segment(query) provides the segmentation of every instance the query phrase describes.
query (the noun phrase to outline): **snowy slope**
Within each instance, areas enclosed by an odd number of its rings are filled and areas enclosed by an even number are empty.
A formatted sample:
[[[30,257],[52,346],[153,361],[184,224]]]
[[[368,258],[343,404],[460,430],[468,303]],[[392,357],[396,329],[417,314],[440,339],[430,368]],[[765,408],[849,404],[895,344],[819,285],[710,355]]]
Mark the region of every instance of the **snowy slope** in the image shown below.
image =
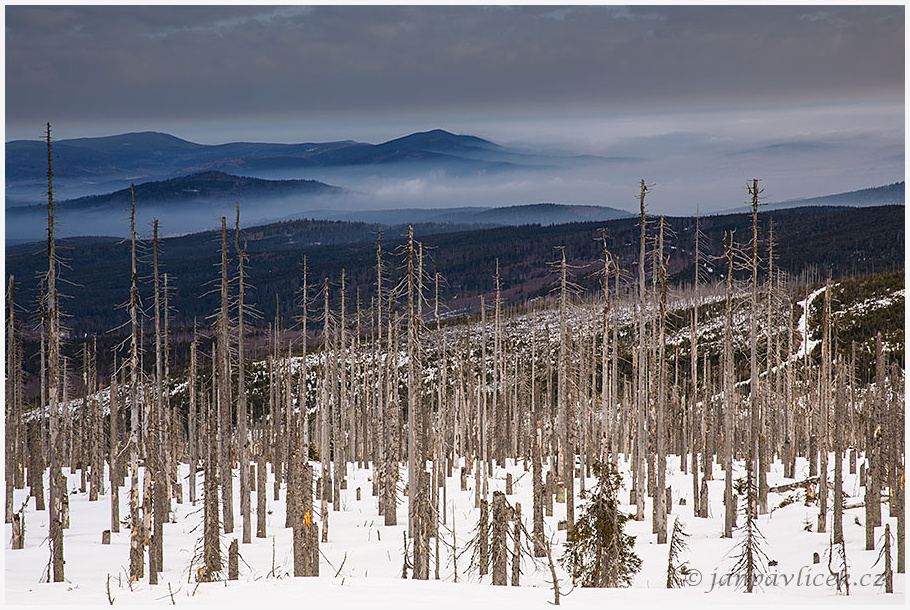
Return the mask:
[[[488,576],[481,578],[467,566],[470,552],[463,553],[478,516],[473,506],[473,477],[468,478],[469,491],[460,491],[457,476],[447,479],[447,521],[442,538],[451,541],[453,521],[458,557],[458,583],[454,582],[453,552],[445,545],[440,546],[440,582],[434,581],[432,559],[429,582],[401,580],[403,536],[407,520],[406,498],[399,494],[398,527],[384,527],[371,491],[370,471],[353,469],[341,500],[341,511],[329,513],[329,543],[321,545],[320,578],[292,578],[291,530],[285,528],[284,488],[279,502],[272,501],[272,483],[268,483],[268,536],[241,547],[240,577],[238,581],[197,584],[191,581],[193,550],[201,534],[202,502],[174,504],[174,521],[165,525],[165,567],[157,587],[144,582],[127,585],[129,528],[123,527],[108,546],[101,545],[101,532],[110,527],[109,490],[94,504],[79,489],[79,474],[70,474],[71,525],[64,537],[67,583],[44,583],[48,558],[46,513],[36,513],[31,499],[26,510],[26,549],[10,551],[10,524],[6,525],[5,603],[108,605],[107,586],[115,604],[147,604],[294,605],[346,607],[400,607],[403,600],[418,607],[446,608],[485,607],[519,608],[548,607],[553,598],[548,567],[524,560],[521,587],[491,587]],[[733,564],[738,539],[721,539],[723,527],[723,474],[718,466],[710,483],[710,519],[692,517],[691,475],[679,473],[679,458],[668,458],[668,482],[674,491],[671,520],[679,515],[691,537],[681,559],[692,569],[690,586],[682,590],[665,590],[668,545],[656,545],[649,520],[628,522],[626,531],[636,536],[635,550],[644,562],[631,590],[576,589],[562,599],[563,606],[580,608],[612,603],[697,604],[764,603],[903,603],[906,576],[894,575],[895,595],[886,595],[876,581],[883,563],[875,564],[879,551],[864,551],[864,517],[864,508],[845,511],[844,528],[852,584],[849,599],[838,595],[828,580],[826,557],[830,534],[804,530],[807,521],[814,530],[818,512],[817,504],[807,506],[800,500],[776,509],[788,494],[769,494],[770,514],[759,517],[759,527],[766,538],[765,553],[779,564],[767,570],[779,583],[749,596],[733,587],[717,585]],[[531,478],[520,461],[507,467],[515,479],[515,492],[508,501],[521,503],[526,527],[531,530]],[[558,557],[565,532],[556,532],[557,521],[565,517],[565,504],[555,503],[553,517],[546,517],[546,531],[554,535]],[[844,466],[847,504],[861,501],[857,477]],[[490,491],[504,488],[505,469],[495,469]],[[774,463],[768,484],[782,482],[780,463]],[[564,594],[573,588],[563,569],[557,568]],[[795,473],[800,480],[808,474],[807,461],[799,459]],[[127,487],[121,490],[120,515],[127,515]],[[240,536],[239,519],[235,533],[221,537],[225,553],[231,538]],[[896,533],[896,521],[883,508],[883,519]],[[22,506],[27,490],[15,491],[16,507]],[[820,553],[821,563],[813,566],[812,552]],[[740,462],[733,477],[745,475]],[[628,490],[621,491],[620,498],[628,501]],[[356,501],[356,489],[361,488],[362,500]],[[630,480],[626,462],[623,480]],[[877,541],[885,528],[876,529]],[[649,499],[645,514],[652,513]]]

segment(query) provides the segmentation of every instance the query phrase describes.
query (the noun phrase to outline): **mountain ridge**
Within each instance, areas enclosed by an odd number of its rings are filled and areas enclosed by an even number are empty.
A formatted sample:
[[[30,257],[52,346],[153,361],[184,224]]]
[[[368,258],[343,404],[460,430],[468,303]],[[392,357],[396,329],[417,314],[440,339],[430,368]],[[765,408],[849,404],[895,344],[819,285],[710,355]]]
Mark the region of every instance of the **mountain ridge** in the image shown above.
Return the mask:
[[[81,180],[99,176],[106,172],[120,175],[122,180],[131,174],[144,179],[162,179],[196,171],[226,167],[250,167],[261,169],[272,167],[268,161],[272,158],[278,167],[335,166],[339,167],[412,161],[447,162],[462,161],[487,169],[493,168],[491,164],[510,166],[517,164],[504,161],[494,162],[468,156],[462,157],[458,153],[482,151],[486,153],[505,150],[501,146],[476,136],[456,134],[440,129],[418,132],[376,144],[348,140],[323,142],[279,143],[234,142],[212,145],[195,143],[166,133],[153,131],[133,132],[108,136],[65,139],[52,142],[58,174],[71,180]],[[46,144],[39,140],[13,140],[6,143],[7,186],[40,181],[46,176]]]
[[[237,176],[214,170],[208,170],[170,179],[141,183],[135,186],[134,190],[137,207],[156,205],[207,201],[218,198],[251,196],[260,197],[267,195],[282,197],[297,195],[332,194],[342,193],[344,189],[313,180],[267,180],[249,177]],[[58,211],[87,209],[100,210],[106,208],[121,210],[123,204],[130,202],[130,188],[109,193],[82,197],[57,202]],[[11,207],[7,212],[13,214],[43,210],[45,205]]]
[[[760,212],[805,207],[864,207],[899,204],[905,204],[905,182],[901,181],[890,184],[851,191],[807,198],[795,199],[763,204],[760,208]],[[739,208],[731,208],[718,211],[711,214],[732,214],[749,212],[745,205]]]

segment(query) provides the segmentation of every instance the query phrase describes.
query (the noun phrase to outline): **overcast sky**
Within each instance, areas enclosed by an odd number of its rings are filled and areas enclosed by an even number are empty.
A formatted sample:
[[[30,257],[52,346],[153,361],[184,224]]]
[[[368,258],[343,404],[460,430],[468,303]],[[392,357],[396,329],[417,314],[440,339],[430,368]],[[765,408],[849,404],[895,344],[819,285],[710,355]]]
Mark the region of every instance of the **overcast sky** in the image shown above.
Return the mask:
[[[411,132],[439,127],[509,143],[557,146],[583,152],[610,152],[620,145],[644,147],[656,158],[697,141],[705,146],[728,137],[745,149],[772,144],[774,139],[848,140],[893,160],[889,172],[903,166],[905,45],[904,5],[872,7],[828,6],[691,7],[623,6],[532,7],[236,6],[6,6],[5,11],[6,81],[6,139],[39,138],[44,121],[52,121],[58,138],[148,130],[163,131],[204,144],[239,140],[297,142],[349,139],[378,142]],[[834,165],[823,169],[836,178],[844,169]],[[832,164],[850,159],[842,148]]]

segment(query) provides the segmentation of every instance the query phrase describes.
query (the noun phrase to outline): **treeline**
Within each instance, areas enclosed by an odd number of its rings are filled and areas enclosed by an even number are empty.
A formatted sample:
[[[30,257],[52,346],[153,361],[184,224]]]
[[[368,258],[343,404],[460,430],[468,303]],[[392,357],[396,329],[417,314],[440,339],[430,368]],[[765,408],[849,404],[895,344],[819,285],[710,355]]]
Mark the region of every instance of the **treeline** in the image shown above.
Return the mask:
[[[626,286],[636,275],[637,223],[633,218],[597,223],[577,223],[542,227],[535,225],[443,233],[444,225],[415,225],[414,233],[424,245],[427,271],[443,273],[441,296],[451,310],[476,311],[476,296],[494,291],[492,279],[498,260],[504,298],[512,304],[545,295],[552,287],[551,269],[545,264],[554,259],[556,246],[564,246],[569,264],[579,267],[575,281],[590,294],[596,291],[596,280],[587,269],[598,254],[599,229],[607,228],[608,245],[623,272]],[[390,252],[405,245],[406,226],[384,227],[374,224],[303,220],[246,229],[249,261],[250,300],[266,317],[267,322],[251,322],[263,326],[277,315],[284,326],[289,327],[294,314],[293,294],[300,289],[301,261],[306,256],[313,275],[337,282],[340,269],[345,269],[350,300],[358,293],[365,304],[376,294],[371,281],[373,250],[377,234],[382,229]],[[758,214],[761,229],[766,232],[773,226],[779,268],[795,276],[807,268],[825,269],[834,278],[902,270],[904,257],[904,206],[886,206],[881,208],[788,210]],[[111,241],[62,240],[59,254],[67,265],[64,308],[69,317],[66,324],[75,336],[108,333],[122,322],[115,307],[123,302],[121,287],[129,281],[129,249],[127,243]],[[212,283],[219,260],[217,234],[213,231],[160,240],[160,260],[169,273],[174,328],[187,328],[213,311],[218,297],[198,288]],[[672,284],[690,281],[693,271],[695,218],[667,218],[668,281]],[[723,232],[738,231],[739,236],[749,231],[749,214],[704,217],[700,221],[707,274],[721,281],[720,260]],[[21,284],[19,303],[31,305],[37,301],[37,283],[32,281],[42,270],[43,246],[32,244],[7,249],[7,279],[14,274]],[[139,284],[143,297],[151,293],[145,277]],[[172,230],[163,223],[161,233]]]

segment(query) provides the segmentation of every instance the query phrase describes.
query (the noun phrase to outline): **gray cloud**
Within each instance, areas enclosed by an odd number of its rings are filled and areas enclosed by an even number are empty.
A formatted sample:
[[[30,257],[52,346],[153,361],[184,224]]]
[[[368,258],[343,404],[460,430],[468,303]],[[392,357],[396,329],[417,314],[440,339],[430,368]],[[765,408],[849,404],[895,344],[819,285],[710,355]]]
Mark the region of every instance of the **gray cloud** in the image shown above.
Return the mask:
[[[384,114],[531,111],[557,113],[574,111],[719,107],[838,99],[903,98],[903,7],[722,7],[515,6],[493,7],[324,6],[320,7],[164,6],[7,6],[6,11],[6,98],[8,127],[51,120],[59,122],[154,120],[207,120],[254,116],[269,117]]]

